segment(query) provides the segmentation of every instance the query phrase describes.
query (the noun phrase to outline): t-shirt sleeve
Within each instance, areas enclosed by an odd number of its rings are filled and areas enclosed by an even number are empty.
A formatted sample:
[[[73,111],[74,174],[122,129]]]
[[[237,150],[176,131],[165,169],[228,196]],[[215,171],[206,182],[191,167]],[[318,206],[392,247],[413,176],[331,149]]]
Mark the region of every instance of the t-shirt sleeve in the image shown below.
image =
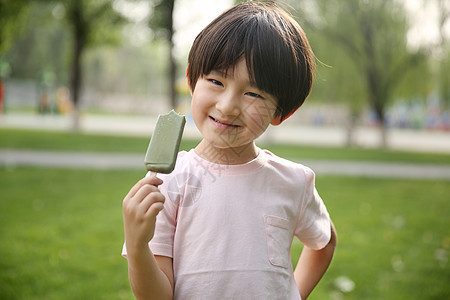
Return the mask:
[[[299,240],[308,247],[316,250],[321,249],[327,245],[331,237],[331,226],[329,214],[323,201],[315,188],[315,173],[310,169],[306,169],[305,174],[305,189],[301,203],[299,217],[295,233]]]
[[[176,224],[176,220],[177,208],[175,204],[171,201],[167,194],[167,190],[164,184],[159,187],[161,192],[165,197],[164,209],[157,215],[154,237],[152,239],[149,243],[149,246],[153,254],[162,256],[173,257],[173,243]],[[122,251],[122,256],[127,257],[127,253],[126,244],[124,244]],[[161,178],[165,181],[165,179]]]

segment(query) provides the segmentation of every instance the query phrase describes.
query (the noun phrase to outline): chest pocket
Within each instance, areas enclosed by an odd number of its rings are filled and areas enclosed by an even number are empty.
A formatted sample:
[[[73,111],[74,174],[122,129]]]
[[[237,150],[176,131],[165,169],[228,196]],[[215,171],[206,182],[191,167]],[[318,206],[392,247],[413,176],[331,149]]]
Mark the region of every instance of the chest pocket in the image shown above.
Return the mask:
[[[290,258],[290,254],[289,256],[291,238],[288,223],[289,225],[289,220],[276,216],[264,215],[264,221],[266,233],[268,250],[268,257],[271,264],[275,266],[284,268],[288,268],[290,264],[289,260]]]

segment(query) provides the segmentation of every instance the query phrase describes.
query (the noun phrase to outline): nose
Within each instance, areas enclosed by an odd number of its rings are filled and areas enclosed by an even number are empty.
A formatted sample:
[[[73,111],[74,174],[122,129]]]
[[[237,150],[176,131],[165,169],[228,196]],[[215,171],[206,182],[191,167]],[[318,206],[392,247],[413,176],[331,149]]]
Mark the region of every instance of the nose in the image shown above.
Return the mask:
[[[216,105],[216,109],[224,116],[231,116],[235,117],[239,115],[240,113],[240,107],[239,102],[240,104],[239,98],[236,94],[231,91],[226,91],[228,92],[225,92],[219,96]]]

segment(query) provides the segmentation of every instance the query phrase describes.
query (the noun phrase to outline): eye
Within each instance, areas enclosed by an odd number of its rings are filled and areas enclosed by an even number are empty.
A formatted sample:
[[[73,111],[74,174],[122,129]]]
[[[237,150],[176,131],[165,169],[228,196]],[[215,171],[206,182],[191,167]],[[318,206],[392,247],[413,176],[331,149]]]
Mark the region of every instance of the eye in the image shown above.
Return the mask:
[[[209,79],[207,80],[215,85],[222,86],[224,85],[219,81],[215,79]]]
[[[251,92],[247,92],[246,94],[251,97],[258,98],[262,98],[260,99],[264,98],[260,95],[256,93]]]

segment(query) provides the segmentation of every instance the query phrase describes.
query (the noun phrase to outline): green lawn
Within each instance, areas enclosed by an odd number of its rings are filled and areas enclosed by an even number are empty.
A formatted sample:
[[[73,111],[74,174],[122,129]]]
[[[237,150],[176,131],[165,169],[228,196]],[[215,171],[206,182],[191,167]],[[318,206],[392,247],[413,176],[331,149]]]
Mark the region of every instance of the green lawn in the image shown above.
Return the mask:
[[[338,245],[334,260],[330,269],[323,281],[315,292],[313,299],[450,299],[450,266],[448,262],[448,252],[450,248],[450,207],[449,203],[450,187],[448,181],[429,181],[332,177],[318,177],[316,185],[329,210],[338,232]],[[355,283],[353,292],[344,293],[336,287],[338,278],[346,277]],[[337,298],[330,296],[335,294]]]
[[[20,169],[0,169],[0,253],[0,299],[131,299],[127,279],[126,261],[119,256],[123,241],[122,234],[121,199],[132,184],[141,176],[141,172],[119,171],[108,172],[83,170],[39,169]]]
[[[40,131],[5,129],[0,129],[0,148],[52,150],[123,152],[145,153],[150,138],[99,135],[87,134],[73,134],[64,132]],[[374,161],[407,162],[422,163],[450,164],[450,154],[443,154],[421,153],[374,149],[352,148],[334,148],[271,144],[259,146],[269,149],[278,155],[286,158],[311,159]],[[198,141],[183,139],[181,145],[181,149],[187,150],[195,147]]]
[[[0,168],[0,299],[133,299],[128,283],[126,262],[120,255],[123,239],[121,208],[121,200],[132,184],[144,174],[138,171],[103,171],[24,168]],[[450,290],[448,284],[450,277],[448,254],[450,243],[449,203],[450,185],[446,182],[335,177],[318,177],[317,188],[325,200],[338,231],[338,246],[332,266],[310,299],[450,299]],[[293,261],[297,259],[301,244],[295,242],[293,249]],[[354,290],[345,293],[345,281],[354,283]]]
[[[139,171],[110,171],[0,167],[0,265],[0,299],[133,299],[128,283],[126,260],[120,257],[123,240],[121,201],[127,191],[144,173]],[[338,247],[332,265],[310,299],[450,299],[450,266],[448,260],[450,245],[450,207],[449,203],[450,185],[448,181],[375,179],[332,176],[318,176],[316,185],[330,212],[338,232]],[[120,137],[54,132],[0,129],[0,148],[74,151],[97,151],[145,153],[149,138]],[[450,164],[450,155],[443,155],[348,148],[324,148],[278,145],[264,145],[279,155],[292,158],[385,161]],[[297,261],[301,246],[298,241],[293,241],[293,263]],[[191,149],[196,141],[183,140],[182,149]]]

